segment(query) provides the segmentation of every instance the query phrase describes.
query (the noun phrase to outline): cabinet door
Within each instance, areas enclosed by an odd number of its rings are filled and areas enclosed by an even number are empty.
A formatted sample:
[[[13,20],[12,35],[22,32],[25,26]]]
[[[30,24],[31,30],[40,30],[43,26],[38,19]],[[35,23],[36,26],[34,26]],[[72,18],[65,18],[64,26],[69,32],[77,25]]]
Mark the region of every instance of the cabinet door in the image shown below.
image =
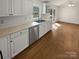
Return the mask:
[[[28,35],[28,30],[24,30],[19,32],[18,32],[11,35],[12,40],[11,38],[12,42],[11,48],[12,52],[12,57],[16,56],[18,54],[27,47],[29,46],[29,35],[28,37],[29,33]]]
[[[2,53],[3,59],[10,59],[9,54],[10,56],[10,52],[7,50],[9,49],[8,46],[8,36],[7,36],[0,38],[0,50]]]
[[[27,16],[32,15],[33,7],[33,5],[32,0],[23,0],[22,3],[22,7],[23,5],[22,10],[22,14]]]
[[[22,47],[22,50],[29,46],[29,32],[27,28],[26,30],[22,30],[20,33],[22,42],[22,46],[21,44]]]
[[[47,9],[46,5],[47,7],[46,3],[43,3],[43,7],[42,14],[46,14],[46,10]]]
[[[11,1],[12,5],[11,9],[12,7],[12,13],[14,16],[18,15],[22,15],[22,0],[13,0]]]
[[[41,23],[39,26],[39,38],[41,38],[43,34],[42,35],[43,29]]]
[[[48,29],[47,26],[48,28],[47,22],[44,22],[44,33],[45,35],[48,31]]]
[[[50,29],[50,23],[49,22],[45,22],[47,23],[47,33]]]
[[[41,23],[39,26],[39,38],[43,36],[45,32],[45,27],[44,23]]]
[[[39,39],[41,37],[49,31],[50,27],[50,23],[46,22],[44,22],[40,24],[39,27]]]
[[[48,23],[48,31],[52,30],[52,22],[50,20]]]
[[[8,11],[9,7],[9,3],[8,0],[0,0],[0,17],[5,16],[9,16],[9,11],[8,13],[9,9]]]
[[[46,28],[47,28],[46,32],[50,31],[52,28],[52,22],[51,21],[47,21],[46,24]]]

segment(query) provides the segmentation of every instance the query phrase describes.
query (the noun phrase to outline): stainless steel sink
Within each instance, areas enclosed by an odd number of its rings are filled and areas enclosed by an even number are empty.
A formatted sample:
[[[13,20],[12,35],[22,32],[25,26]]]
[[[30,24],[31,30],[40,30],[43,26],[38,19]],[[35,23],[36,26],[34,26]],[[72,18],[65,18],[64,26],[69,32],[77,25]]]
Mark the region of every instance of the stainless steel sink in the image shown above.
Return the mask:
[[[42,23],[40,22],[45,22],[45,20],[38,20],[34,22]]]

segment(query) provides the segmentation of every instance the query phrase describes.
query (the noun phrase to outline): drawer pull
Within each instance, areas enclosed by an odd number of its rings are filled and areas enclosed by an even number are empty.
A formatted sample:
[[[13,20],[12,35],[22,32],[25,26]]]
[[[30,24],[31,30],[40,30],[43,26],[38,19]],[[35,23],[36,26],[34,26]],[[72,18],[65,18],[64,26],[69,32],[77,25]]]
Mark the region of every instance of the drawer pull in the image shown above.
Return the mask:
[[[14,42],[12,41],[11,39],[10,43]]]

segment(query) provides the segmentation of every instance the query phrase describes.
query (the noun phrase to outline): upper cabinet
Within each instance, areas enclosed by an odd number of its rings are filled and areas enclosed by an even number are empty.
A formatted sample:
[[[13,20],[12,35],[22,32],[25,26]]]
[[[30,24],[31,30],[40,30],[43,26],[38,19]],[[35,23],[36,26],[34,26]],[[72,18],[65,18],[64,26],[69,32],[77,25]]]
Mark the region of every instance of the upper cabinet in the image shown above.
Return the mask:
[[[32,15],[33,17],[33,5],[35,4],[42,5],[38,3],[41,3],[34,0],[0,0],[0,17],[7,16],[13,16],[22,15],[26,15],[28,18],[29,14],[31,16]]]
[[[22,15],[22,0],[0,0],[0,17],[7,16],[11,16]]]
[[[0,17],[5,16],[9,16],[9,2],[8,1],[10,0],[0,0]]]
[[[15,16],[20,15],[26,15],[27,16],[32,14],[33,4],[31,0],[9,0],[11,5],[10,8],[11,8],[10,11],[11,9],[10,14],[11,15]]]
[[[43,9],[42,13],[45,14],[46,14],[46,10],[47,6],[46,8],[46,3],[43,3]]]
[[[13,15],[14,16],[18,15],[22,15],[22,0],[12,0],[11,3],[12,4],[11,8],[11,12]]]
[[[22,14],[27,16],[32,15],[33,8],[33,4],[32,0],[22,0]]]
[[[50,13],[50,7],[48,3],[49,2],[43,2],[42,5],[42,14],[45,14]]]
[[[29,15],[32,15],[33,8],[33,4],[32,0],[0,0],[0,17],[7,16],[12,16],[23,15],[27,15],[25,16]]]

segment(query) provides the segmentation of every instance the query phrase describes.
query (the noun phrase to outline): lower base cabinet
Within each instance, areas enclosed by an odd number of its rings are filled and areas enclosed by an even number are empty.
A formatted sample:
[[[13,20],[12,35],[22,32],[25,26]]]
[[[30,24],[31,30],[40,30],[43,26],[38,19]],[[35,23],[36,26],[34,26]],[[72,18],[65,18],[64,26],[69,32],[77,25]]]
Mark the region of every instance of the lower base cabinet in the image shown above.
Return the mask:
[[[2,58],[5,59],[11,59],[10,56],[10,48],[9,43],[8,39],[9,41],[9,36],[3,36],[5,37],[1,37],[0,40],[0,59]]]
[[[42,22],[39,26],[39,38],[40,38],[45,34],[52,29],[52,25],[51,21],[45,21],[47,22]]]
[[[29,46],[29,29],[26,29],[19,31],[3,37],[0,37],[0,55],[1,55],[0,59],[2,58],[5,59],[11,59],[22,51]],[[50,30],[51,30],[52,26],[52,23],[50,22],[42,22],[39,26],[39,38],[40,38]]]
[[[39,27],[39,38],[41,38],[44,34],[45,30],[43,29],[45,28],[44,23],[46,22],[44,22],[40,24]]]
[[[28,30],[24,30],[11,34],[11,52],[12,58],[18,54],[22,51],[29,46],[29,35]]]
[[[47,31],[53,30],[52,29],[52,23],[53,22],[49,21],[47,23]]]

